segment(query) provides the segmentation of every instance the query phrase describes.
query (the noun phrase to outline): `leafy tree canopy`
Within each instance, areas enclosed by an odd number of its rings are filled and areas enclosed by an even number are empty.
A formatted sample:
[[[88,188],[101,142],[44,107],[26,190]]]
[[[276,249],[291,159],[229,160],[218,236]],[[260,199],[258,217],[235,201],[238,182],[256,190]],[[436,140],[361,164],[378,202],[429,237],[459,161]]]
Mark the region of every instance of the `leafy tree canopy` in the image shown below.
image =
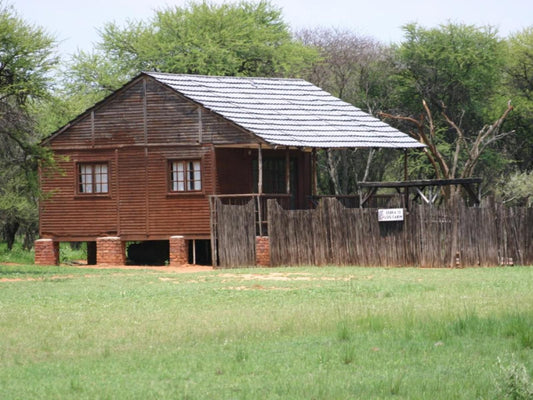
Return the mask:
[[[37,161],[48,159],[45,151],[38,144],[40,138],[35,132],[35,124],[30,107],[35,100],[47,97],[50,83],[50,72],[58,60],[53,56],[54,40],[43,29],[31,25],[19,18],[13,9],[0,0],[0,149],[0,228],[10,247],[18,227],[25,229],[26,233],[33,234],[37,223],[36,203],[38,190],[36,180]]]
[[[507,41],[507,51],[505,67],[505,94],[511,98],[515,107],[515,111],[510,117],[509,125],[516,130],[516,134],[509,142],[505,149],[508,158],[512,160],[520,170],[524,171],[528,170],[533,171],[533,25],[509,37]]]
[[[184,7],[174,7],[158,11],[150,21],[130,21],[123,28],[114,23],[106,24],[101,32],[102,41],[98,45],[98,52],[91,54],[81,52],[75,56],[69,76],[72,92],[110,92],[142,70],[213,75],[244,76],[276,76],[297,75],[315,53],[293,39],[288,27],[281,17],[281,10],[264,1],[255,3],[243,1],[239,3],[215,5],[207,2],[191,3]]]
[[[469,125],[476,129],[483,122],[489,102],[501,82],[501,71],[504,63],[503,43],[497,36],[497,31],[490,27],[481,28],[469,25],[448,23],[437,28],[426,29],[416,24],[409,24],[404,27],[406,39],[398,48],[399,56],[403,72],[399,83],[403,94],[399,99],[411,109],[420,109],[421,100],[426,100],[433,111],[441,111],[444,105],[450,118],[468,129]]]

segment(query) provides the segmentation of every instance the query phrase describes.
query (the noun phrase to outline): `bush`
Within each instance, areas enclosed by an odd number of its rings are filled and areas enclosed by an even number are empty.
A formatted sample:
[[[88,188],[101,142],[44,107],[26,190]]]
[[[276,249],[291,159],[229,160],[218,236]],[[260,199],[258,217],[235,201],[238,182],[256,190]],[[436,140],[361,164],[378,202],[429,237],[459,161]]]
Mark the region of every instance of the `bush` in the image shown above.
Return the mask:
[[[500,358],[498,359],[498,363],[500,371],[500,375],[497,388],[498,393],[496,398],[500,399],[521,400],[531,400],[533,397],[533,384],[525,366],[517,361],[513,358],[509,365],[504,365]]]

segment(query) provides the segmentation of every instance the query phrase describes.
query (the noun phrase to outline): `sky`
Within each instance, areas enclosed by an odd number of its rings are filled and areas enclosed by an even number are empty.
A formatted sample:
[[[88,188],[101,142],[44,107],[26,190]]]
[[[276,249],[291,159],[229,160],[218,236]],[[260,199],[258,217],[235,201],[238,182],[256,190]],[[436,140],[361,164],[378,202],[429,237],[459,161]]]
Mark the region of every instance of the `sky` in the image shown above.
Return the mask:
[[[399,43],[403,37],[402,26],[408,23],[415,22],[426,28],[435,27],[448,22],[463,23],[479,26],[490,25],[497,28],[503,38],[533,24],[533,0],[319,0],[271,0],[272,4],[282,9],[283,18],[293,30],[318,27],[346,29],[362,36],[368,36],[385,43]],[[128,20],[149,20],[153,15],[155,10],[175,6],[185,6],[188,0],[3,0],[6,4],[11,4],[24,20],[42,27],[59,41],[58,51],[61,56],[67,57],[79,50],[90,51],[99,39],[98,30],[107,22],[115,22],[121,25]],[[210,3],[223,3],[223,0],[211,0]]]

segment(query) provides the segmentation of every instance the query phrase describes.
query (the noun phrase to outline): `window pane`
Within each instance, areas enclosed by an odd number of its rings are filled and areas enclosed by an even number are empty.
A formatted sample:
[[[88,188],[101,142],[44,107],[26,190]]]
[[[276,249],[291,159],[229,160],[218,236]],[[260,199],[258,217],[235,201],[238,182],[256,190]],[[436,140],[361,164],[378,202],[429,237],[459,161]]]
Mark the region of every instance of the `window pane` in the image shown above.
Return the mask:
[[[107,186],[108,179],[107,168],[108,168],[106,164],[96,164],[95,166],[94,164],[95,186],[95,192],[98,193],[106,193],[108,190],[108,184]]]
[[[188,162],[187,165],[187,174],[188,186],[188,190],[194,190],[194,169],[193,162]]]
[[[185,178],[184,165],[181,161],[177,166],[178,166],[177,171],[177,184],[178,182],[177,189],[179,191],[184,191],[185,189]]]
[[[201,190],[201,178],[200,163],[199,161],[195,161],[193,164],[194,174],[193,173],[194,182],[193,189],[196,190]]]
[[[184,191],[185,189],[185,181],[184,166],[183,162],[173,162],[172,165],[172,172],[171,177],[172,183],[171,187],[173,191]]]
[[[107,193],[108,191],[108,168],[107,164],[103,164],[101,167],[102,171],[101,180],[101,186],[102,190],[100,190],[104,193]]]
[[[83,193],[92,193],[93,191],[92,180],[92,165],[82,165],[84,164],[80,165],[80,180],[79,178],[80,186],[80,192]]]

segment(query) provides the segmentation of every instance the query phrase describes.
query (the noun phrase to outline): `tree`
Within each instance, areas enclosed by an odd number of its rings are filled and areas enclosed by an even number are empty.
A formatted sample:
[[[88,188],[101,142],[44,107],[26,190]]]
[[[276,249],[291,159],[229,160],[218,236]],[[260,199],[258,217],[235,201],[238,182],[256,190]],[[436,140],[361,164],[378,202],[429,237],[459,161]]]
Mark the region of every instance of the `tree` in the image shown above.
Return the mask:
[[[40,28],[30,25],[19,18],[12,7],[5,4],[0,0],[0,149],[0,212],[0,224],[3,236],[11,249],[17,231],[21,228],[26,237],[25,244],[30,247],[37,225],[37,205],[38,191],[36,175],[38,160],[49,160],[45,152],[38,144],[40,138],[34,130],[35,122],[31,113],[31,105],[34,99],[47,97],[49,73],[58,60],[53,55],[54,40]]]
[[[516,134],[503,149],[519,171],[533,171],[533,48],[533,25],[509,37],[507,41],[507,56],[504,70],[505,82],[504,95],[512,97],[515,110],[509,121],[509,126],[516,130]]]
[[[332,29],[309,29],[298,32],[297,36],[302,43],[316,50],[320,56],[307,70],[306,79],[336,96],[372,114],[385,108],[389,108],[392,90],[390,77],[394,75],[395,69],[394,55],[390,48],[371,38],[359,36],[352,31]],[[327,176],[321,176],[320,182],[322,191],[338,194],[347,194],[356,192],[358,182],[370,179],[380,180],[385,170],[386,160],[398,156],[391,152],[383,152],[373,149],[330,149],[320,153],[318,161],[324,171],[328,171]]]
[[[401,69],[396,78],[398,83],[397,100],[401,107],[388,111],[389,116],[394,115],[400,129],[407,131],[412,130],[414,122],[416,135],[423,129],[427,133],[430,146],[426,152],[430,165],[419,156],[412,157],[412,174],[419,178],[468,177],[476,170],[490,186],[499,175],[496,171],[508,161],[503,153],[497,151],[497,139],[501,138],[502,130],[510,131],[497,122],[506,120],[511,109],[504,106],[510,98],[502,97],[501,92],[504,82],[502,73],[505,60],[505,43],[497,37],[497,32],[491,28],[449,23],[432,29],[426,29],[414,24],[405,25],[406,40],[398,46],[397,51]],[[485,125],[492,128],[486,131]]]
[[[378,111],[388,107],[392,90],[390,77],[395,71],[394,53],[391,48],[369,37],[360,36],[351,31],[345,30],[317,28],[318,29],[308,29],[297,32],[297,37],[303,44],[316,50],[319,56],[306,72],[305,77],[311,82],[340,98],[355,105],[372,114]]]
[[[533,171],[529,172],[516,172],[509,175],[499,187],[499,195],[504,204],[529,207],[533,207]]]
[[[471,178],[481,156],[488,146],[513,132],[514,131],[501,132],[502,125],[513,108],[510,103],[500,117],[494,122],[479,129],[474,136],[473,131],[469,134],[448,116],[445,104],[441,115],[449,126],[455,133],[455,148],[452,153],[452,157],[448,159],[438,148],[438,137],[433,115],[425,101],[423,102],[425,114],[421,114],[419,119],[383,113],[380,114],[386,118],[410,122],[416,126],[416,130],[409,130],[411,136],[427,146],[424,151],[434,169],[437,179]],[[448,199],[453,197],[454,191],[451,186],[446,193]],[[460,164],[460,157],[464,155],[464,161]]]
[[[114,23],[106,24],[100,33],[102,40],[97,46],[97,52],[90,54],[81,52],[75,56],[69,76],[69,83],[76,92],[84,85],[87,92],[99,91],[106,94],[115,89],[141,70],[210,75],[245,76],[295,76],[313,59],[314,53],[292,38],[288,26],[283,22],[280,9],[274,7],[267,1],[215,5],[204,2],[190,3],[185,7],[174,7],[158,11],[150,21],[129,21],[124,28]]]
[[[422,101],[425,100],[432,111],[442,111],[442,104],[446,104],[448,116],[466,128],[476,127],[482,124],[485,118],[489,102],[495,95],[502,81],[502,72],[504,61],[504,44],[497,36],[497,31],[490,27],[477,27],[469,25],[449,23],[438,28],[426,29],[414,24],[404,26],[406,40],[398,47],[398,54],[402,69],[398,79],[401,88],[400,99],[411,110],[418,110]]]

